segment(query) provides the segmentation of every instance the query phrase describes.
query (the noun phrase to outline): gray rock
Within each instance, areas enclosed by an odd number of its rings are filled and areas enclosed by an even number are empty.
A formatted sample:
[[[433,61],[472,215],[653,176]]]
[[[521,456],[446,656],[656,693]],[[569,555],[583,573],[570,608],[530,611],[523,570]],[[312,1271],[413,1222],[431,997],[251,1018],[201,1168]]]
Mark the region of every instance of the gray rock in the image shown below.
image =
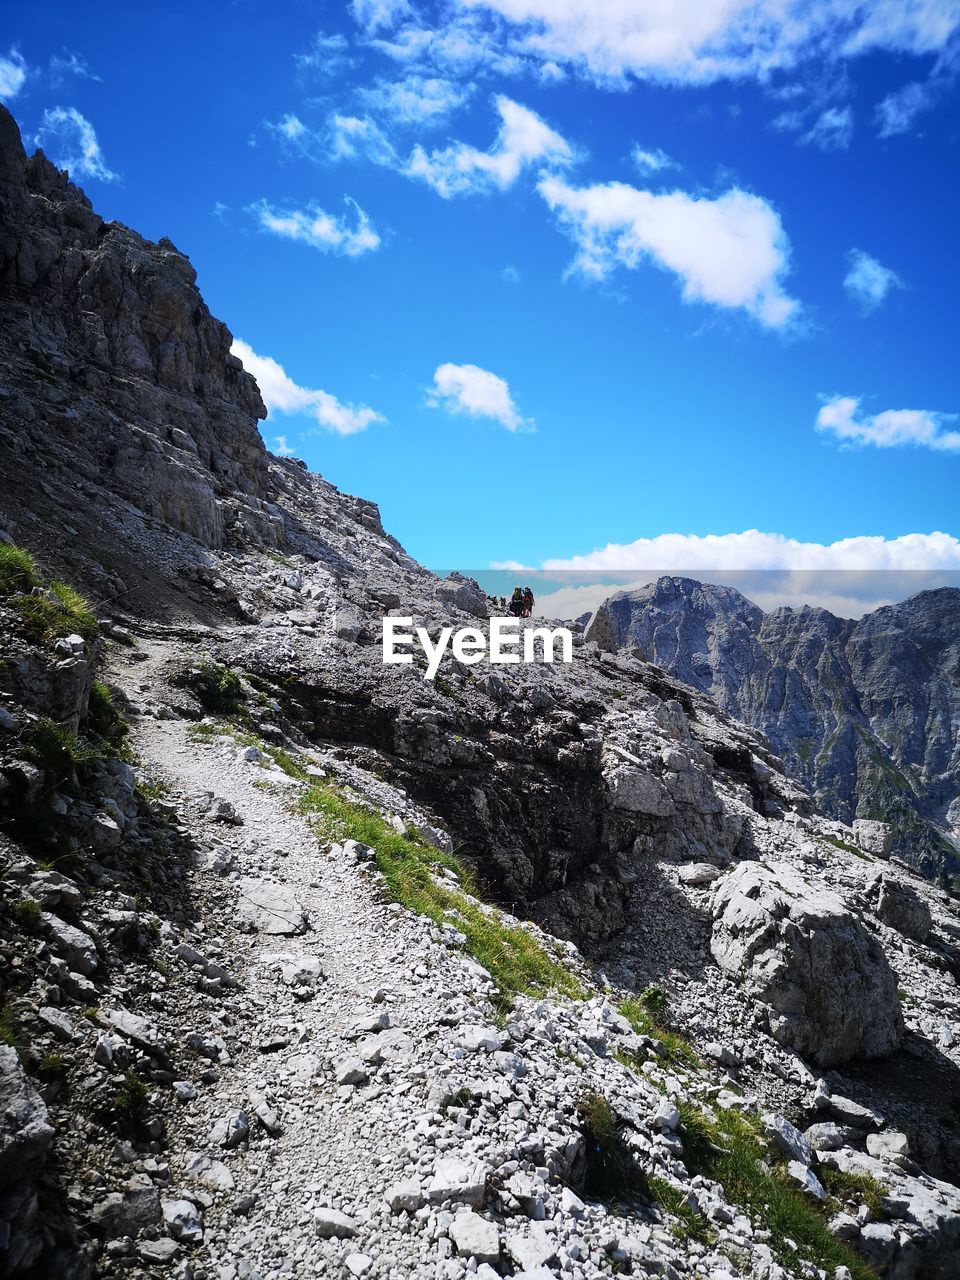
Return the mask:
[[[0,1191],[35,1178],[43,1167],[54,1138],[54,1129],[50,1123],[46,1106],[38,1093],[26,1077],[15,1049],[0,1043]]]
[[[339,1238],[350,1238],[356,1235],[358,1228],[356,1221],[347,1215],[337,1210],[330,1208],[317,1208],[314,1212],[314,1225],[317,1235],[324,1239]]]
[[[894,834],[892,826],[885,822],[874,820],[857,818],[853,824],[854,836],[859,847],[866,852],[885,858],[889,856],[892,851]]]
[[[418,1179],[403,1179],[391,1185],[386,1191],[385,1198],[392,1212],[397,1213],[406,1211],[412,1213],[419,1209],[424,1202],[425,1197]]]
[[[203,1243],[204,1233],[202,1218],[192,1201],[184,1199],[164,1199],[161,1203],[163,1218],[169,1233],[176,1241],[192,1245],[197,1245]]]
[[[767,1112],[763,1117],[764,1128],[774,1150],[807,1166],[811,1165],[813,1158],[813,1148],[807,1137],[782,1116]]]
[[[885,873],[879,873],[868,885],[863,896],[865,903],[883,923],[908,937],[920,942],[926,941],[932,926],[931,909],[915,890]]]
[[[479,1208],[483,1202],[486,1185],[486,1170],[479,1162],[462,1160],[455,1157],[443,1157],[436,1164],[433,1176],[428,1187],[429,1198],[435,1203],[460,1202]]]
[[[306,921],[303,909],[293,893],[285,886],[244,876],[237,883],[239,898],[236,915],[237,922],[241,927],[269,935],[279,936],[300,934],[305,930]]]
[[[464,1209],[457,1212],[449,1229],[449,1234],[461,1256],[465,1258],[474,1257],[478,1263],[496,1263],[499,1259],[500,1250],[499,1233],[495,1224],[482,1217],[471,1209]]]
[[[882,1057],[898,1048],[904,1029],[896,978],[880,945],[834,895],[811,889],[793,869],[783,864],[773,868],[756,863],[743,863],[720,882],[714,898],[714,925],[710,949],[721,968],[739,979],[747,992],[767,1007],[772,1035],[782,1044],[821,1065],[835,1065],[857,1057]]]
[[[73,970],[85,976],[96,972],[99,962],[96,946],[90,935],[63,921],[57,916],[50,913],[42,913],[41,920],[46,931],[52,948],[57,954],[62,956]]]

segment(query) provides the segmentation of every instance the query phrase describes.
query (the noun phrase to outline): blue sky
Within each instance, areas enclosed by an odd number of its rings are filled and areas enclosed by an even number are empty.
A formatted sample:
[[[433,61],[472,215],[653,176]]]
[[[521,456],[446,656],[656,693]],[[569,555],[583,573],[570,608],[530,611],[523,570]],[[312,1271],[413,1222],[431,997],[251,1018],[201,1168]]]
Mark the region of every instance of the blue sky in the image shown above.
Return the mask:
[[[269,446],[289,449],[342,488],[378,501],[388,528],[425,564],[474,570],[501,563],[571,567],[960,569],[960,391],[957,384],[958,10],[949,0],[805,3],[596,0],[357,0],[352,4],[30,5],[13,0],[0,35],[0,91],[28,141],[69,166],[100,212],[189,253],[209,307],[229,325],[272,407],[263,431]]]

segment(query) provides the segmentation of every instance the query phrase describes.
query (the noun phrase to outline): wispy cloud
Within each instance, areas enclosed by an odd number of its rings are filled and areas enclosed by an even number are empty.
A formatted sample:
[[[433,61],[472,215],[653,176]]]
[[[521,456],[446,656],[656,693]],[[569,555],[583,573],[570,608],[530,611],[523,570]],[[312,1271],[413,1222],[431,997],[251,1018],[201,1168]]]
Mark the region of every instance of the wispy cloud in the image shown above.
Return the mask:
[[[344,198],[353,215],[352,219],[331,215],[314,203],[303,209],[279,209],[264,199],[249,206],[249,212],[257,218],[262,229],[280,237],[303,242],[319,250],[353,258],[377,250],[382,242],[364,211],[349,197]]]
[[[949,424],[957,421],[958,415],[918,409],[886,410],[876,414],[863,414],[860,409],[861,397],[833,396],[823,404],[817,416],[816,429],[850,446],[871,446],[879,448],[920,447],[939,452],[960,453],[960,431],[950,428]]]
[[[693,196],[680,191],[654,193],[617,182],[574,188],[553,175],[542,178],[537,188],[578,250],[572,268],[589,279],[603,280],[619,265],[632,270],[648,259],[680,278],[684,300],[708,303],[721,308],[742,308],[767,328],[783,329],[798,317],[799,304],[784,291],[783,280],[789,268],[790,246],[777,212],[764,199],[735,188],[716,198]]]
[[[0,100],[9,101],[16,97],[22,88],[26,80],[28,71],[27,65],[21,54],[12,47],[6,55],[0,55]]]
[[[273,358],[259,355],[243,340],[235,338],[230,352],[240,359],[246,370],[256,378],[270,418],[277,414],[302,414],[313,419],[318,425],[337,434],[346,436],[360,432],[373,423],[386,421],[382,415],[368,406],[344,403],[324,390],[302,387],[290,378],[280,363]],[[286,446],[285,436],[278,436],[277,440]]]
[[[869,313],[877,309],[893,289],[904,288],[904,283],[895,271],[883,265],[875,258],[859,249],[852,249],[848,256],[848,270],[843,283],[848,294],[859,306],[864,313]]]
[[[418,144],[405,167],[406,174],[426,182],[444,197],[510,187],[524,170],[535,164],[568,165],[574,158],[573,150],[567,141],[534,112],[502,94],[495,97],[495,105],[502,122],[496,140],[489,150],[483,151],[462,142],[428,153]]]
[[[116,180],[118,176],[107,165],[93,126],[76,108],[58,106],[45,111],[34,141],[49,153],[58,167],[68,169],[72,178],[98,179],[107,182]]]
[[[58,87],[69,77],[74,76],[78,78],[101,82],[101,77],[94,72],[84,58],[76,53],[64,50],[62,54],[50,56],[47,75],[51,87]]]
[[[327,80],[340,75],[349,70],[355,65],[356,59],[350,49],[350,43],[342,33],[330,35],[318,32],[315,36],[308,52],[293,56],[299,79],[304,81]]]
[[[380,79],[358,91],[358,97],[367,109],[384,117],[394,125],[408,126],[439,125],[468,101],[473,85],[454,82],[450,79],[411,72],[400,80]]]
[[[631,151],[631,160],[635,169],[643,177],[666,169],[679,167],[677,162],[661,149],[645,149],[636,144]]]
[[[444,363],[435,370],[433,383],[428,392],[428,404],[432,407],[443,408],[448,412],[473,418],[486,418],[497,422],[511,431],[530,430],[534,425],[533,420],[523,418],[518,411],[506,380],[491,372],[472,364]]]
[[[852,140],[853,132],[853,112],[849,106],[833,106],[820,113],[810,129],[802,136],[801,141],[805,143],[815,145],[824,151],[848,149]]]

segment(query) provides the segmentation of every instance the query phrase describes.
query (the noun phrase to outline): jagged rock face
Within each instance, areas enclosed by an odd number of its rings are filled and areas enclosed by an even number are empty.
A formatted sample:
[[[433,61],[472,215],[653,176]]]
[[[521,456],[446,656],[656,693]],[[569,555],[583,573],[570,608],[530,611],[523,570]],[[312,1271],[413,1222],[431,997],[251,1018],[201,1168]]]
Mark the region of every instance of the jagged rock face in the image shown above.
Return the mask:
[[[166,238],[154,245],[119,223],[103,221],[92,209],[85,195],[40,153],[26,157],[14,119],[0,106],[0,319],[4,380],[0,393],[0,443],[13,452],[12,477],[21,486],[47,471],[44,452],[70,449],[80,474],[106,479],[109,487],[147,513],[215,548],[225,542],[235,494],[262,501],[269,493],[266,454],[255,423],[265,412],[255,382],[230,353],[231,335],[203,304],[190,262]],[[262,537],[270,528],[270,518],[255,501],[249,504]]]
[[[711,952],[723,969],[739,978],[747,991],[767,1007],[771,1032],[777,1041],[822,1066],[835,1066],[855,1058],[882,1057],[895,1051],[905,1031],[895,977],[883,949],[836,896],[810,888],[793,869],[744,862],[719,884],[714,899],[714,923]]]
[[[602,604],[589,624],[585,635],[607,649],[631,649],[713,697],[729,713],[764,732],[792,775],[809,787],[824,810],[848,825],[855,817],[886,820],[895,830],[894,851],[929,876],[960,873],[960,757],[957,750],[957,727],[960,722],[960,591],[948,588],[924,592],[902,603],[881,608],[857,621],[839,619],[821,608],[780,608],[766,614],[734,589],[666,576],[639,591],[618,593]]]
[[[37,1201],[34,1183],[44,1166],[55,1135],[44,1103],[24,1072],[14,1048],[0,1044],[0,1275],[9,1276],[25,1271],[36,1262],[43,1248],[43,1241],[37,1218]]]

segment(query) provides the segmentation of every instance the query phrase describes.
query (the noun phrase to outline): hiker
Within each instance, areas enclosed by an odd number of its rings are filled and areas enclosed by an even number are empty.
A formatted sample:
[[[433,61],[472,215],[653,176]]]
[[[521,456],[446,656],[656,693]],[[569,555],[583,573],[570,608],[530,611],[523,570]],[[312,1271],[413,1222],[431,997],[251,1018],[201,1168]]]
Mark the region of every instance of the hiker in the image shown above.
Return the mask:
[[[522,590],[519,585],[514,588],[509,605],[509,612],[511,616],[522,617],[524,608],[524,598]]]
[[[523,591],[522,595],[523,603],[523,611],[522,616],[528,618],[532,616],[534,605],[534,596],[530,587],[526,586]]]

